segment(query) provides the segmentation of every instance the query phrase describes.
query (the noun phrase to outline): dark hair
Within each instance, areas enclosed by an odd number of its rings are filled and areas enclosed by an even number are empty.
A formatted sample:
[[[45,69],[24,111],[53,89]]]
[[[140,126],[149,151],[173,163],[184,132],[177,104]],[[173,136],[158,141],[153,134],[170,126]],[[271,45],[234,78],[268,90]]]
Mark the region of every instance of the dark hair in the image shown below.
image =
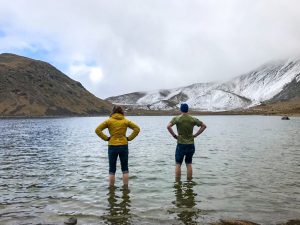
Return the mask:
[[[110,116],[116,113],[118,113],[124,115],[124,111],[122,107],[120,106],[114,105],[111,113]]]

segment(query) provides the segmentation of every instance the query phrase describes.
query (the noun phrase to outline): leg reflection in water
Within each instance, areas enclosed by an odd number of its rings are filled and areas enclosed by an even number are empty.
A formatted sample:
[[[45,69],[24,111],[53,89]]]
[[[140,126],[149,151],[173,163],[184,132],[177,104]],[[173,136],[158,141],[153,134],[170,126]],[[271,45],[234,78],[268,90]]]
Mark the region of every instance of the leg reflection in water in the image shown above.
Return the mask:
[[[119,191],[116,190],[118,189],[114,187],[110,187],[107,196],[108,196],[107,200],[108,202],[107,215],[103,218],[105,218],[108,224],[120,224],[129,225],[131,216],[130,211],[130,203],[131,203],[129,194],[130,192],[128,188],[124,188]]]
[[[195,197],[196,195],[193,190],[194,183],[192,182],[188,182],[184,183],[180,182],[175,182],[174,187],[174,191],[176,199],[177,200],[172,202],[176,207],[177,208],[173,211],[177,213],[177,215],[178,219],[184,223],[182,224],[197,224],[196,219],[197,221],[198,215],[197,217],[198,209],[196,208]]]

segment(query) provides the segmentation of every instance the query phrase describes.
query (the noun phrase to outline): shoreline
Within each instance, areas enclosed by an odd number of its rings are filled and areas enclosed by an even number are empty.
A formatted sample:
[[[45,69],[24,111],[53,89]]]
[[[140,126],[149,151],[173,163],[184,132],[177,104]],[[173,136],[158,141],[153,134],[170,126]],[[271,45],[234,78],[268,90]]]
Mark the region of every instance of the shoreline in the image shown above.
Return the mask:
[[[246,111],[240,112],[242,111],[230,111],[214,112],[194,111],[190,111],[189,114],[195,116],[277,116],[300,117],[300,112],[271,112],[273,113],[267,112]],[[104,117],[109,116],[109,114],[89,115],[77,115],[72,114],[68,115],[19,115],[21,116],[15,115],[0,116],[0,119],[46,119],[64,118],[87,117]],[[125,111],[125,116],[175,116],[180,115],[180,112],[176,111],[139,111],[137,112]]]
[[[300,117],[300,98],[296,98],[292,100],[273,103],[265,104],[264,103],[260,105],[245,109],[239,109],[224,111],[204,111],[194,110],[190,109],[189,113],[196,116],[211,115],[240,115],[238,116],[247,115],[275,116]],[[47,115],[30,113],[26,112],[19,112],[19,115],[8,115],[0,114],[0,119],[19,118],[60,118],[83,117],[90,117],[109,116],[110,114],[109,112],[105,113],[104,112],[98,113],[93,112],[91,113],[79,114],[70,112],[52,115]],[[124,109],[126,116],[173,116],[180,115],[179,109],[165,110],[156,110],[136,108],[132,108],[126,105],[121,105]]]

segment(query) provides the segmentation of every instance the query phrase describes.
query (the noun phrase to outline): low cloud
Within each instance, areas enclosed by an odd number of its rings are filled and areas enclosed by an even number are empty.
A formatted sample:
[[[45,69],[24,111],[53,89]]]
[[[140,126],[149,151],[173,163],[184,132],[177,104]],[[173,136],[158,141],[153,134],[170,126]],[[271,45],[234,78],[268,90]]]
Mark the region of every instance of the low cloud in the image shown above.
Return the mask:
[[[226,80],[246,72],[270,60],[299,56],[300,50],[300,16],[299,12],[300,2],[296,0],[281,1],[277,0],[256,0],[200,1],[196,0],[186,1],[135,0],[125,1],[107,1],[91,0],[87,1],[71,0],[58,1],[44,0],[28,0],[8,1],[0,0],[0,51],[15,53],[48,61],[74,79],[78,80],[89,90],[99,97],[103,98],[128,92],[177,87],[198,82],[208,82],[220,80]]]
[[[68,73],[73,75],[73,76],[78,78],[81,79],[88,77],[90,81],[91,81],[93,85],[100,83],[103,78],[103,73],[101,67],[93,66],[88,66],[84,64],[78,64],[76,65],[71,65],[69,68]]]

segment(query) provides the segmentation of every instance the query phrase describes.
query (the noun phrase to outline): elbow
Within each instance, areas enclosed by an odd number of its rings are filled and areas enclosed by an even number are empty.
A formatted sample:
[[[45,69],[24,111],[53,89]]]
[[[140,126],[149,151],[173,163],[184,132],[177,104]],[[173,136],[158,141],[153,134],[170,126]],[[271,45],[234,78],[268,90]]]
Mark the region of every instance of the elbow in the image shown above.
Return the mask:
[[[139,134],[140,132],[140,128],[139,127],[135,127],[134,129],[133,127],[133,133],[135,136]]]

